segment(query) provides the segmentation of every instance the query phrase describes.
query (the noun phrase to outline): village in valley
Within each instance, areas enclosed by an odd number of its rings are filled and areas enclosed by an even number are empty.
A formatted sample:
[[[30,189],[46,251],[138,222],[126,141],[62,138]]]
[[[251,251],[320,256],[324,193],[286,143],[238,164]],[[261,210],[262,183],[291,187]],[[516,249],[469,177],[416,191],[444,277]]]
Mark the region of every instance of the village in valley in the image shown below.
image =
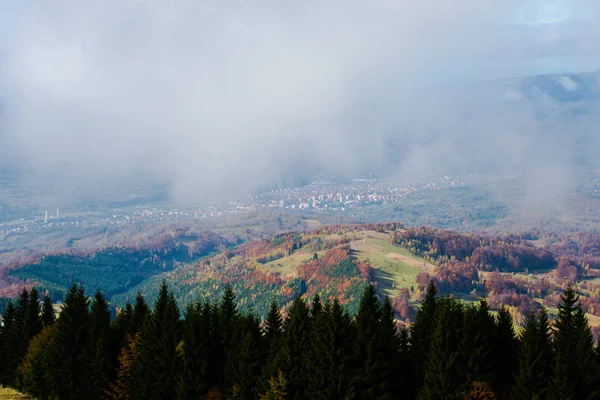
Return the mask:
[[[37,215],[25,216],[7,221],[0,220],[0,241],[16,236],[59,229],[79,229],[118,226],[133,224],[150,224],[181,220],[218,218],[263,210],[280,209],[287,212],[302,211],[324,214],[335,213],[343,214],[363,207],[386,204],[400,204],[408,195],[419,192],[434,190],[446,187],[465,186],[460,179],[446,176],[418,184],[400,183],[393,179],[357,179],[346,182],[316,182],[301,187],[277,189],[249,195],[246,199],[217,203],[212,203],[194,208],[165,203],[131,205],[123,207],[75,210],[61,209],[39,211]]]

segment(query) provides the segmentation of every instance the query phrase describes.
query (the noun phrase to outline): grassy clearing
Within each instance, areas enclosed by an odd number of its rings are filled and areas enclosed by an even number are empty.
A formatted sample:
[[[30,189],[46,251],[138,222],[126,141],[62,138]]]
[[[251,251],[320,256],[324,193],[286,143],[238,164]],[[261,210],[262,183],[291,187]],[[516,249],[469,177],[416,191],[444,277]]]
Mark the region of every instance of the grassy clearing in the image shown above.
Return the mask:
[[[1,387],[0,385],[0,400],[19,400],[32,399],[32,397],[28,395],[23,394],[13,389],[9,388]]]
[[[425,262],[421,259],[411,254],[406,250],[397,246],[392,245],[387,239],[389,236],[383,233],[367,231],[358,233],[353,236],[355,240],[350,243],[351,248],[355,251],[355,255],[360,259],[367,260],[376,269],[375,278],[385,293],[391,296],[399,294],[400,290],[405,287],[409,288],[416,284],[416,277],[420,272],[433,270],[433,266]]]
[[[423,271],[431,273],[435,267],[422,259],[410,253],[405,249],[394,245],[389,242],[389,234],[372,231],[362,231],[349,234],[351,248],[358,259],[368,261],[375,270],[375,279],[384,293],[393,296],[398,295],[402,288],[409,288],[416,285],[416,276]],[[264,264],[265,268],[272,273],[276,272],[288,277],[297,276],[297,267],[311,260],[315,253],[301,250],[283,258]],[[322,256],[326,251],[320,251],[317,255]],[[332,235],[331,239],[340,237],[338,235]]]
[[[299,251],[294,253],[290,255],[274,261],[265,264],[265,266],[269,271],[273,273],[277,272],[284,276],[293,276],[297,275],[297,268],[306,262],[311,260],[315,253],[311,253],[303,251]],[[318,252],[319,257],[324,254],[324,252]]]

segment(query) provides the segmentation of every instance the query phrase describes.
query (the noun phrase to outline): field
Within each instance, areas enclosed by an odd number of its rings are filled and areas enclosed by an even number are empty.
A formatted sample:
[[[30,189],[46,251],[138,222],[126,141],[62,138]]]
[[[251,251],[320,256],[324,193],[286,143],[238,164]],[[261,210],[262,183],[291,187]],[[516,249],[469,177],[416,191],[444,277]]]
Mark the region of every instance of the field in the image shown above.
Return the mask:
[[[352,255],[358,258],[358,260],[367,262],[375,269],[375,279],[382,294],[387,294],[393,297],[399,294],[401,289],[414,287],[416,283],[416,276],[421,272],[432,273],[434,266],[404,249],[389,242],[389,234],[373,231],[360,231],[348,235],[350,241],[349,246],[353,251]],[[283,277],[292,277],[297,276],[297,270],[299,266],[310,261],[316,253],[309,250],[300,249],[290,255],[265,264],[266,269],[271,273],[279,273]],[[338,237],[337,235],[327,235],[324,239],[332,239]],[[319,257],[323,256],[324,251],[316,251]]]
[[[399,293],[400,289],[413,287],[416,283],[416,276],[421,272],[432,272],[433,266],[422,259],[409,253],[404,249],[389,243],[389,234],[372,231],[362,231],[353,235],[353,239],[350,243],[350,247],[355,251],[355,256],[370,263],[376,271],[375,277],[381,288],[385,293],[393,297]]]
[[[284,277],[291,277],[297,275],[297,270],[298,266],[303,264],[311,260],[315,252],[299,251],[290,255],[271,262],[264,264],[270,273],[280,273]],[[324,252],[317,252],[320,257]]]

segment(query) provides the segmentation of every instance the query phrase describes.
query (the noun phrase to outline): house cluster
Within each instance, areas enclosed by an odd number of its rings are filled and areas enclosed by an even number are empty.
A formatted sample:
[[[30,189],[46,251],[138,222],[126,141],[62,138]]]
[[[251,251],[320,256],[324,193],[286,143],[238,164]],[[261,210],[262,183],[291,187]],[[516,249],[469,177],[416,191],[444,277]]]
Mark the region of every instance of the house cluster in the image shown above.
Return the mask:
[[[444,186],[456,186],[455,181],[444,178],[438,182],[431,181],[421,184],[399,183],[392,179],[380,179],[358,180],[342,183],[316,182],[303,187],[279,189],[257,195],[250,196],[251,202],[256,203],[257,207],[270,208],[295,209],[301,210],[306,209],[319,212],[334,211],[380,204],[392,204],[401,202],[406,196],[417,191],[434,189]]]

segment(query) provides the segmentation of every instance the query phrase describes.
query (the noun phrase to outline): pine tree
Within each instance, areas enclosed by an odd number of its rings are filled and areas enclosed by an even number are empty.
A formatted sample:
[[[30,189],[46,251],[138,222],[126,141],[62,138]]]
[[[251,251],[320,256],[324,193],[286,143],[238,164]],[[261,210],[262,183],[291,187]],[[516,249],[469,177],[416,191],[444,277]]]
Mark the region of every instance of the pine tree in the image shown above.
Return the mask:
[[[125,307],[120,309],[117,313],[115,319],[112,321],[111,326],[112,335],[111,346],[115,349],[120,349],[125,346],[131,323],[133,312],[133,308],[130,302],[128,300]],[[116,365],[118,354],[114,355],[113,353],[113,364]]]
[[[3,315],[3,319],[4,327],[3,332],[12,328],[14,324],[16,316],[16,310],[12,301],[13,300],[9,300],[6,307],[5,311]]]
[[[20,333],[16,319],[16,309],[12,301],[9,301],[3,315],[3,321],[4,325],[1,329],[0,340],[0,384],[5,385],[12,384],[15,378],[16,368],[18,364],[19,357],[16,349],[13,343],[17,343],[19,340]]]
[[[16,333],[16,337],[12,341],[12,345],[15,346],[15,355],[16,357],[13,361],[13,369],[18,366],[26,354],[30,338],[28,322],[31,318],[29,293],[26,288],[23,288],[18,299],[15,314],[14,329]]]
[[[90,378],[91,382],[92,398],[99,399],[107,388],[106,385],[110,374],[113,367],[112,363],[113,359],[111,344],[112,346],[110,323],[110,313],[108,305],[102,293],[97,290],[91,308],[91,314],[89,326],[89,349],[91,362],[90,367],[91,373]]]
[[[268,313],[264,323],[263,333],[268,347],[270,347],[275,341],[281,337],[283,332],[282,329],[283,322],[279,308],[279,306],[275,300],[273,300],[270,305]]]
[[[412,390],[422,384],[423,380],[425,361],[429,353],[430,349],[434,323],[434,316],[436,311],[437,303],[436,297],[437,290],[433,280],[431,280],[427,289],[425,297],[416,315],[415,321],[411,326],[411,333],[410,337],[411,345],[412,361],[414,365],[414,373],[412,381],[414,382]]]
[[[224,372],[224,363],[225,355],[223,345],[221,340],[222,336],[219,321],[219,303],[206,303],[203,309],[204,321],[210,321],[210,335],[209,358],[209,362],[210,368],[208,372],[208,381],[211,388],[208,393],[217,393],[221,394],[220,386],[222,385]]]
[[[316,320],[320,315],[322,313],[323,307],[319,294],[318,293],[313,296],[310,314],[313,320]]]
[[[453,299],[447,298],[438,299],[434,319],[433,334],[429,351],[425,361],[423,383],[420,389],[419,399],[423,400],[444,399],[456,399],[463,398],[467,387],[467,383],[462,372],[465,368],[459,356],[459,346],[463,333],[464,310],[462,304]]]
[[[222,392],[226,392],[231,389],[233,384],[231,374],[230,375],[231,368],[228,357],[234,344],[233,341],[233,334],[237,320],[238,312],[235,300],[235,295],[233,291],[232,286],[227,284],[223,296],[219,304],[218,317],[218,324],[221,337],[220,340],[222,351],[221,364],[221,368],[224,372],[221,376],[220,384]]]
[[[465,369],[460,371],[461,375],[461,379],[468,383],[480,381],[489,381],[492,377],[492,367],[494,355],[492,348],[493,341],[496,336],[494,319],[489,311],[488,305],[485,299],[481,299],[478,307],[474,306],[467,307],[464,311],[464,335],[460,344],[460,361],[464,363]]]
[[[545,400],[575,400],[577,399],[574,394],[574,390],[571,384],[570,384],[568,375],[569,373],[568,366],[562,363],[559,357],[556,357],[553,367],[553,375],[546,392]]]
[[[228,357],[231,380],[233,383],[233,399],[248,400],[255,398],[257,386],[257,380],[260,375],[261,357],[261,337],[259,323],[258,319],[251,313],[249,315],[236,317],[238,320],[233,333],[234,344]]]
[[[555,355],[553,346],[551,329],[547,311],[543,306],[538,315],[537,329],[539,352],[541,358],[540,363],[540,373],[544,377],[542,382],[548,382],[552,376],[552,371]]]
[[[352,353],[352,345],[355,335],[354,328],[349,317],[344,311],[336,298],[332,304],[326,304],[319,317],[313,324],[311,337],[305,357],[307,380],[307,398],[336,399],[350,398],[353,392],[350,381],[353,364]]]
[[[493,367],[491,372],[493,376],[492,383],[496,393],[506,396],[509,391],[513,381],[513,375],[518,367],[518,342],[516,338],[511,315],[503,306],[498,313],[494,335],[488,339],[492,345]]]
[[[381,310],[381,317],[378,329],[378,341],[381,346],[380,350],[381,354],[380,358],[379,367],[381,372],[380,376],[383,382],[383,393],[391,395],[391,398],[399,398],[402,391],[404,377],[400,375],[401,371],[399,361],[400,361],[401,341],[395,321],[395,313],[393,309],[391,299],[386,295],[383,302]]]
[[[265,352],[264,357],[265,361],[262,373],[261,385],[262,392],[266,392],[269,390],[271,378],[275,378],[278,372],[275,368],[276,359],[279,347],[279,343],[283,334],[283,322],[277,301],[273,300],[270,305],[268,313],[263,325],[264,346]]]
[[[190,305],[186,310],[182,337],[183,343],[181,355],[183,363],[183,368],[178,389],[178,399],[196,399],[208,392],[209,386],[209,371],[210,365],[209,354],[211,345],[210,328],[211,323],[210,316],[204,313],[205,307],[210,308],[209,304],[196,303],[195,305]]]
[[[594,346],[592,336],[587,319],[576,294],[570,284],[561,296],[561,303],[558,308],[558,317],[555,324],[555,335],[554,345],[556,352],[556,361],[554,365],[553,378],[549,391],[553,393],[554,398],[557,392],[565,398],[584,399],[598,396],[598,371],[593,359]]]
[[[520,400],[543,399],[546,388],[545,383],[549,380],[549,375],[545,374],[544,363],[548,361],[545,357],[542,350],[543,346],[542,342],[543,338],[538,330],[539,328],[533,312],[530,312],[523,326],[520,337],[519,364],[519,369],[515,376],[514,399]]]
[[[577,336],[575,318],[577,307],[578,298],[570,284],[561,295],[561,303],[558,307],[558,316],[554,325],[555,329],[554,336],[554,345],[556,352],[556,360],[554,364],[553,379],[550,385],[549,391],[555,396],[559,395],[565,398],[576,398],[577,385],[578,379],[576,375],[577,371],[577,357],[576,353],[577,341]]]
[[[24,321],[26,316],[28,312],[29,302],[29,293],[26,288],[23,288],[19,295],[16,308],[16,312],[15,316],[17,320]]]
[[[309,340],[310,328],[310,322],[308,309],[304,300],[300,297],[293,301],[284,324],[284,335],[276,358],[275,365],[275,370],[281,370],[288,381],[287,391],[290,398],[305,398],[306,380],[305,363],[301,362]]]
[[[54,325],[54,333],[51,347],[50,364],[50,372],[56,397],[63,399],[84,399],[92,398],[90,375],[89,340],[89,303],[83,289],[73,284],[66,294],[60,315]]]
[[[42,307],[42,318],[41,316],[43,326],[46,327],[51,326],[55,321],[56,317],[52,302],[49,296],[46,294],[44,297]]]
[[[28,341],[36,335],[41,332],[43,326],[41,318],[41,310],[39,302],[39,294],[36,288],[32,287],[29,293],[29,298],[27,310],[26,315],[24,316],[27,333]]]
[[[575,366],[576,370],[574,375],[576,379],[575,384],[575,397],[582,399],[596,398],[600,397],[598,381],[599,371],[594,361],[594,342],[592,333],[586,316],[580,304],[577,304],[574,317],[575,345]]]
[[[138,353],[133,372],[131,399],[170,399],[175,397],[178,384],[179,363],[180,359],[177,349],[180,341],[180,313],[174,296],[169,292],[165,281],[163,281],[152,313],[147,317],[141,332],[140,342],[137,347]]]
[[[139,291],[134,302],[133,310],[128,330],[128,334],[133,336],[140,331],[144,324],[146,319],[150,313],[149,307],[145,299]]]
[[[399,331],[398,335],[399,347],[399,362],[398,360],[399,367],[398,380],[401,380],[401,390],[403,394],[402,398],[415,398],[415,388],[413,379],[414,369],[414,361],[410,349],[410,331],[406,326],[402,326]]]
[[[353,385],[358,399],[387,398],[392,395],[390,385],[390,374],[394,375],[393,380],[398,378],[394,365],[389,362],[389,357],[397,356],[399,349],[399,341],[391,336],[390,327],[393,322],[393,312],[389,303],[389,311],[384,315],[381,304],[372,285],[367,285],[359,303],[359,308],[355,320],[357,336],[355,347],[355,352],[357,367],[353,381]],[[391,341],[383,344],[383,340]]]

